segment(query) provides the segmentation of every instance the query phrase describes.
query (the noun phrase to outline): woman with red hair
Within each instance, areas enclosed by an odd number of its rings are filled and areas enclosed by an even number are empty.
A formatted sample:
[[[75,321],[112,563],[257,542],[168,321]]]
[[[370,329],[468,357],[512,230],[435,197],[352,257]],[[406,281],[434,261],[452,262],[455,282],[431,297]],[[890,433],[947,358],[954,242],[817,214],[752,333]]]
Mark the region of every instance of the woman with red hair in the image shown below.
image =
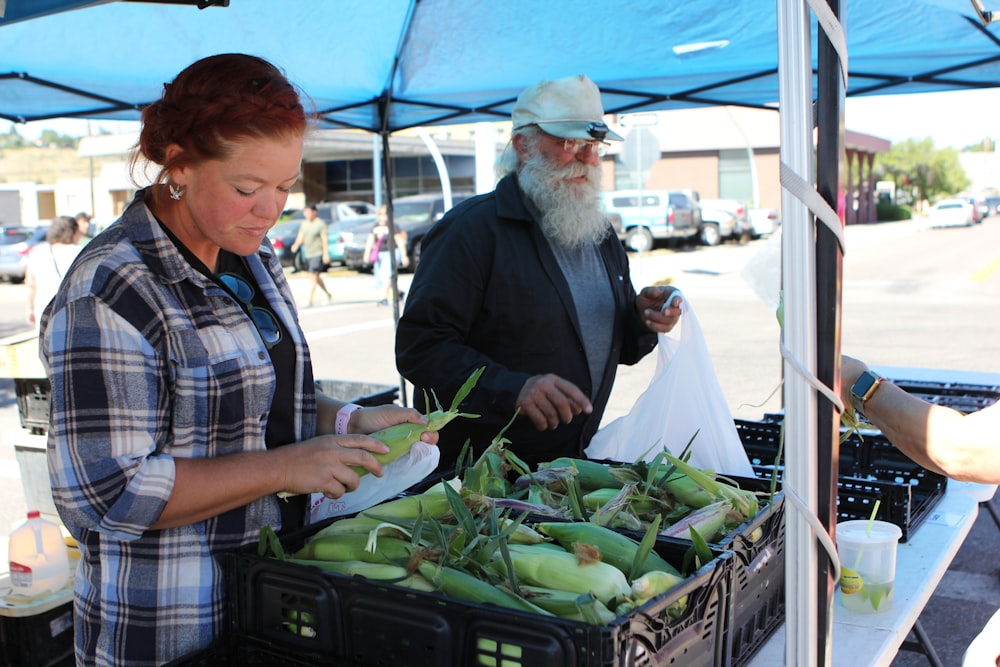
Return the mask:
[[[75,586],[75,652],[78,665],[159,665],[207,646],[223,632],[225,601],[220,555],[257,541],[261,527],[294,528],[304,523],[306,494],[279,502],[279,491],[339,497],[360,482],[351,465],[382,474],[374,455],[388,448],[364,434],[401,422],[425,423],[418,411],[391,405],[362,409],[327,398],[316,391],[308,347],[297,321],[294,299],[266,234],[284,208],[287,195],[299,177],[307,115],[295,88],[274,65],[253,56],[226,53],[195,62],[164,87],[163,97],[146,107],[134,167],[141,160],[160,167],[152,186],[140,190],[119,221],[88,243],[41,321],[41,349],[52,384],[49,465],[54,500],[62,520],[83,551]]]

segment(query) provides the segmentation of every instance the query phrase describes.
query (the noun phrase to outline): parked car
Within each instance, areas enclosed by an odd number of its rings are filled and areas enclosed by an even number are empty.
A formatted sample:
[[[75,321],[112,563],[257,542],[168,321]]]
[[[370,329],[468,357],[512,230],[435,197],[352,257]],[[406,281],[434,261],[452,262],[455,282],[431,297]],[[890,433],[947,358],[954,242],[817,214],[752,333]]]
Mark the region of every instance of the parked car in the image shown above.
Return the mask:
[[[949,198],[938,202],[930,211],[928,217],[932,227],[971,226],[975,224],[975,207],[970,202],[963,198]]]
[[[347,201],[329,201],[316,203],[317,216],[328,223],[332,223],[360,216],[376,215],[376,208],[372,203],[361,200],[351,200]],[[301,222],[304,218],[304,213],[301,209],[292,213],[284,222]]]
[[[751,208],[748,212],[751,228],[751,234],[752,238],[757,238],[768,235],[774,232],[780,224],[780,214],[776,209],[768,208]]]
[[[421,194],[396,198],[393,202],[393,222],[397,232],[403,232],[406,236],[406,253],[409,261],[405,271],[414,271],[419,263],[421,248],[424,237],[431,228],[446,212],[443,195],[439,194]],[[355,236],[344,248],[344,263],[347,268],[369,273],[373,266],[364,255],[364,251],[368,234],[361,237]],[[473,193],[452,193],[452,205],[457,204],[473,195]]]
[[[985,200],[979,200],[974,197],[964,197],[964,199],[973,206],[973,214],[974,222],[977,224],[981,223],[987,215],[987,206]]]
[[[331,264],[343,262],[343,244],[333,242],[334,235],[339,238],[343,229],[352,228],[356,225],[373,224],[376,206],[366,201],[342,201],[340,202],[323,202],[316,205],[318,217],[328,222],[328,246],[331,252]],[[303,269],[304,265],[300,253],[291,253],[291,247],[305,218],[302,210],[297,210],[284,221],[279,221],[267,234],[277,254],[282,266],[298,271]]]
[[[730,238],[738,238],[737,230],[738,224],[735,215],[728,211],[716,208],[708,208],[702,207],[702,224],[699,230],[699,239],[702,244],[708,246],[715,246]]]
[[[300,218],[279,223],[270,229],[267,234],[282,266],[299,270],[303,268],[300,253],[292,253],[291,248],[297,236],[299,228],[304,218]]]
[[[346,247],[356,239],[366,239],[371,230],[375,225],[377,220],[376,216],[364,215],[332,223],[327,227],[329,256],[331,264],[343,264]]]
[[[993,196],[985,198],[985,203],[987,207],[987,211],[986,215],[988,216],[1000,214],[1000,197]]]
[[[619,216],[621,220],[620,238],[627,249],[638,252],[651,250],[657,240],[687,240],[698,236],[702,221],[701,207],[688,192],[661,190],[616,190],[602,193],[602,204],[606,213]]]
[[[16,284],[24,281],[28,254],[33,247],[45,240],[48,229],[47,224],[35,227],[23,226],[10,226],[0,228],[0,278]]]
[[[741,201],[734,199],[702,199],[700,203],[703,222],[700,237],[703,244],[708,245],[716,245],[720,242],[732,239],[738,239],[746,235],[752,235],[752,227],[747,206]],[[710,224],[717,224],[717,230],[708,230]]]

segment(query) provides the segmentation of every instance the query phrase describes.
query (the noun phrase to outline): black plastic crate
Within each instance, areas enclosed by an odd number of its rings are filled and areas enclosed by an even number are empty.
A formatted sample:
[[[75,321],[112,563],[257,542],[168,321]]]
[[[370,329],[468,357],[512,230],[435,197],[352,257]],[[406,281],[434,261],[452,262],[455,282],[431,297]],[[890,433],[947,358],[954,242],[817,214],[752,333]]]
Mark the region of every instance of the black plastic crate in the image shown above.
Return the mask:
[[[733,575],[730,608],[731,617],[727,625],[730,645],[727,659],[719,664],[737,667],[745,664],[784,621],[785,597],[784,565],[785,561],[785,528],[784,517],[785,499],[779,481],[773,495],[761,495],[761,509],[755,517],[747,521],[722,540],[708,545],[714,553],[731,552]],[[770,494],[770,480],[759,477],[750,478],[729,476],[740,488],[753,490],[761,494]],[[414,493],[421,493],[440,481],[454,477],[454,471],[423,481],[408,491]],[[691,540],[662,537],[658,540],[675,546],[683,552],[691,547]],[[641,532],[622,530],[638,542],[644,536]],[[763,435],[773,435],[774,429],[765,427],[761,432],[761,438],[767,440]],[[551,517],[529,517],[529,521],[552,521]]]
[[[729,624],[730,664],[734,667],[746,665],[757,651],[785,620],[785,498],[779,484],[774,495],[769,497],[766,507],[762,501],[760,513],[713,547],[728,550],[732,553],[733,581],[731,591],[731,619]],[[754,488],[750,481],[737,478],[742,488]],[[757,489],[767,491],[767,482]]]
[[[1000,386],[975,384],[955,382],[937,382],[890,378],[892,382],[907,392],[934,404],[950,407],[965,413],[969,413],[977,411],[994,404],[1000,400]]]
[[[719,664],[737,667],[745,664],[784,621],[785,597],[784,565],[785,561],[785,499],[779,483],[771,496],[769,479],[729,476],[739,487],[765,494],[760,496],[760,509],[755,517],[746,521],[721,540],[708,544],[714,553],[731,553],[732,583],[730,594],[730,618],[727,625],[727,659]],[[657,542],[673,543],[685,550],[691,547],[691,540],[661,536]],[[631,533],[632,538],[641,539],[642,533]]]
[[[608,625],[598,626],[485,605],[362,579],[346,577],[246,552],[227,557],[232,618],[236,633],[271,645],[312,664],[407,665],[422,667],[466,667],[476,665],[594,667],[677,665],[696,667],[726,664],[729,647],[726,635],[732,554],[723,552],[677,587]],[[313,615],[316,631],[295,635],[282,624],[289,616],[298,617],[301,612]],[[679,563],[687,547],[660,543],[656,549],[669,560]],[[685,595],[688,599],[685,612],[675,619],[666,610]],[[285,546],[296,549],[294,541]]]
[[[8,616],[0,615],[0,667],[72,667],[75,663],[73,649],[73,603],[70,601],[34,615],[26,616]]]
[[[768,476],[775,464],[780,440],[780,429],[783,417],[779,414],[765,414],[763,421],[734,420],[737,431],[756,475],[760,477]],[[868,468],[865,452],[861,442],[856,439],[841,443],[839,457],[839,475],[864,475]],[[783,468],[783,460],[777,462],[779,469]]]
[[[837,521],[870,518],[875,502],[880,502],[876,518],[899,526],[902,531],[901,541],[905,542],[926,518],[944,495],[948,477],[924,468],[907,457],[895,447],[878,431],[870,431],[860,434],[852,434],[841,446],[841,461],[846,448],[854,463],[838,475]],[[769,416],[764,422],[736,421],[737,430],[744,442],[750,438],[756,451],[762,451],[770,440],[772,452],[764,457],[767,465],[756,464],[757,454],[750,454],[755,473],[762,478],[770,478],[780,436],[781,422]],[[779,473],[783,471],[783,461],[778,463]]]
[[[252,638],[230,635],[209,647],[165,664],[164,667],[314,667],[319,663],[309,662],[286,650]],[[350,662],[327,662],[323,665],[351,666]]]
[[[45,378],[37,379],[14,379],[16,396],[21,426],[35,434],[46,434],[49,423],[49,398],[51,387],[49,380]]]
[[[398,397],[399,386],[363,382],[336,380],[320,380],[316,383],[325,394],[332,398],[357,404],[366,407],[393,404]]]

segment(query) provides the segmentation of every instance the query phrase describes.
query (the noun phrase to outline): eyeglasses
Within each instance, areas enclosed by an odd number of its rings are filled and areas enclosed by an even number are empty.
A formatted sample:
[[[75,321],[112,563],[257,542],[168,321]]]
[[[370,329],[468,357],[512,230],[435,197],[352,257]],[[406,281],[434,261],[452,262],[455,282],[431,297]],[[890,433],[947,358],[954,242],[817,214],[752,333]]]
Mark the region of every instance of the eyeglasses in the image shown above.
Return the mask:
[[[240,276],[232,273],[219,274],[220,280],[247,309],[254,324],[267,348],[270,349],[280,341],[282,337],[281,329],[275,316],[272,312],[264,308],[253,306],[252,301],[255,291],[252,285]]]
[[[564,151],[575,155],[581,152],[591,152],[602,158],[607,152],[608,143],[600,140],[592,139],[581,139],[571,138],[569,139],[564,139],[563,146]]]

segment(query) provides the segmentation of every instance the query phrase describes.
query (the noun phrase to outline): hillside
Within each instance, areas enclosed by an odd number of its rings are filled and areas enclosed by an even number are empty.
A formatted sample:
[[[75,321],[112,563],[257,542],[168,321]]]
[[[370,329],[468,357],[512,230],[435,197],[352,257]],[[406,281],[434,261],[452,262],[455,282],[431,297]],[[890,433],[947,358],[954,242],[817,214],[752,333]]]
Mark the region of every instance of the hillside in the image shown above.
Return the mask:
[[[89,178],[91,167],[97,174],[101,165],[107,162],[121,162],[121,156],[98,157],[93,159],[78,157],[76,149],[47,147],[0,148],[0,183],[31,182],[42,184],[55,184],[59,179]]]

